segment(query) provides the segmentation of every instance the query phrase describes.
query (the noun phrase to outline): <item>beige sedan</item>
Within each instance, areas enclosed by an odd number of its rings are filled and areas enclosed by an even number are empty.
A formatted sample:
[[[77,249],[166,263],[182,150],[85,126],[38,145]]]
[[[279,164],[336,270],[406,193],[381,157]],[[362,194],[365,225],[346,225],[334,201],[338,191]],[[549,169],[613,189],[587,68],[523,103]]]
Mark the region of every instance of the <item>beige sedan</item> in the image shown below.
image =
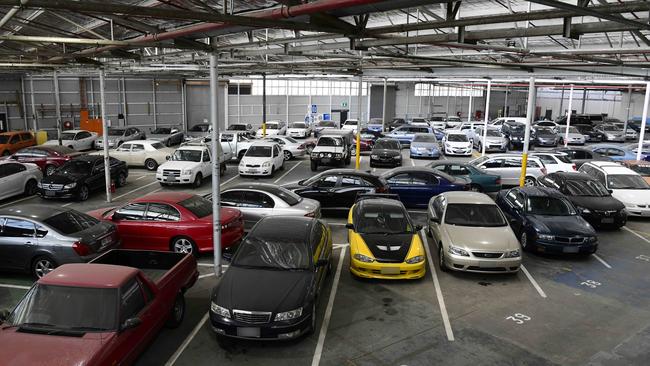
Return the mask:
[[[487,273],[514,273],[519,270],[521,263],[521,254],[520,245],[509,225],[506,217],[492,199],[484,193],[464,192],[447,192],[432,198],[429,203],[428,210],[428,233],[434,240],[438,248],[439,265],[442,271],[450,270]]]
[[[137,140],[123,143],[117,149],[109,151],[109,155],[115,158],[126,162],[128,166],[142,166],[151,171],[156,171],[159,165],[167,161],[172,154],[174,150],[166,147],[162,142],[153,140]],[[102,151],[93,154],[102,154]]]

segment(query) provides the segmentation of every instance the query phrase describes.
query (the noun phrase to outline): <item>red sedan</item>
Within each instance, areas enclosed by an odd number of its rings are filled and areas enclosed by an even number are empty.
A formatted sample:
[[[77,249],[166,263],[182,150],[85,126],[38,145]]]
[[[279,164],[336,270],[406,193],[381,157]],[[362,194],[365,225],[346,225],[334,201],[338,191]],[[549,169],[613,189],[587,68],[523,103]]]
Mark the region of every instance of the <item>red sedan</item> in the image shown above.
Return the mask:
[[[36,164],[41,170],[45,176],[49,176],[59,167],[68,161],[77,156],[86,154],[84,153],[76,152],[76,151],[65,146],[39,146],[34,146],[21,149],[8,158],[23,163],[29,163]]]
[[[212,208],[212,202],[200,196],[189,193],[175,192],[158,192],[134,200],[121,207],[95,210],[87,213],[93,217],[113,222],[117,227],[122,243],[124,249],[167,250],[183,253],[209,252],[213,251]],[[244,225],[242,215],[239,210],[230,208],[221,208],[220,214],[221,230],[221,248],[228,249],[236,245],[240,242],[244,234]]]

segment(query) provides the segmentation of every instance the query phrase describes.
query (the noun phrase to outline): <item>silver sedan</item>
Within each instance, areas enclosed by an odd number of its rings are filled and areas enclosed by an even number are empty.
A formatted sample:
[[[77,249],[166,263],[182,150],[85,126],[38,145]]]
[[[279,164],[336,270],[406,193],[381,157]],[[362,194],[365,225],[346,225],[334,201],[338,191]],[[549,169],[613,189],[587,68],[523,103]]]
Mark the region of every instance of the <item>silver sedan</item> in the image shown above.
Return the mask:
[[[273,136],[265,138],[265,140],[276,142],[281,145],[279,146],[282,148],[285,160],[286,161],[296,157],[304,156],[306,151],[305,144],[298,141],[291,137],[287,136]]]
[[[266,216],[296,216],[320,218],[321,214],[320,202],[310,199],[301,197],[285,188],[270,184],[262,183],[251,183],[249,184],[241,184],[225,190],[221,193],[221,205],[227,207],[233,207],[238,209],[242,212],[245,226],[245,230],[249,230],[260,220]],[[211,195],[207,195],[206,198],[211,199]]]

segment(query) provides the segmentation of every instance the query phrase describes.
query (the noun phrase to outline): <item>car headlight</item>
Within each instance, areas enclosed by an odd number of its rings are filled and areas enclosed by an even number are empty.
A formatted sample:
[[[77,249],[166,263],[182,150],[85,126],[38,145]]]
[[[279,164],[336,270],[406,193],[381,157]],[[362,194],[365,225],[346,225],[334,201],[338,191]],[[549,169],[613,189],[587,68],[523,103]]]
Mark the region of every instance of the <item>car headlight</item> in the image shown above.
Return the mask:
[[[405,263],[406,262],[408,264],[414,264],[419,263],[424,261],[425,257],[423,255],[419,255],[414,257],[406,259]]]
[[[465,250],[461,248],[450,245],[448,249],[449,253],[456,255],[464,256],[469,257],[469,253]]]
[[[271,165],[270,162],[265,162],[260,166],[265,167],[269,167]]]
[[[298,318],[302,315],[303,308],[301,307],[299,308],[285,312],[277,313],[274,320],[277,321],[283,321],[290,320]]]
[[[75,187],[76,187],[77,183],[75,182],[73,183],[71,183],[63,186],[65,187],[62,188],[67,189],[71,189]]]
[[[550,241],[554,240],[554,236],[552,235],[543,234],[539,234],[538,233],[537,238],[541,240],[546,240]]]
[[[211,311],[216,314],[222,317],[227,318],[231,318],[230,311],[227,309],[218,305],[213,302],[211,302]]]
[[[595,243],[597,241],[597,237],[595,236],[591,236],[586,238],[586,241],[590,243]]]
[[[583,214],[590,214],[591,212],[588,208],[584,208],[584,207],[577,206],[576,208]]]
[[[192,170],[190,169],[184,169],[183,171],[182,169],[182,174],[185,175],[190,175],[192,174]]]
[[[371,159],[379,159],[379,156],[377,155],[371,155]]]
[[[520,257],[520,251],[518,250],[513,250],[505,253],[504,258],[513,258]]]
[[[362,254],[354,254],[354,259],[355,259],[362,262],[369,263],[374,262],[374,259],[370,257],[366,256]]]
[[[397,155],[392,158],[398,160],[401,159],[401,155]]]
[[[41,182],[37,182],[37,186],[38,188],[42,188],[42,183]]]

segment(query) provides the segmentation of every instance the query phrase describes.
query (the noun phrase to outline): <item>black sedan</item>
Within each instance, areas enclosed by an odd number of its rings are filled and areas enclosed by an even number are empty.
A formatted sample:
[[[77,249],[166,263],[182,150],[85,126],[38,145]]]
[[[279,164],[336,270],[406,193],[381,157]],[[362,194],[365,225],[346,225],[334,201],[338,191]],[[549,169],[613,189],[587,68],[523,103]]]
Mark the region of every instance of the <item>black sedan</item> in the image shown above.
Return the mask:
[[[496,202],[509,219],[513,231],[517,235],[524,250],[548,253],[574,253],[589,254],[597,252],[598,240],[594,229],[579,213],[570,201],[557,190],[545,187],[529,187],[519,187],[500,191],[497,196]]]
[[[95,155],[86,155],[77,157],[69,161],[60,167],[51,175],[43,178],[38,185],[38,194],[43,198],[75,198],[83,202],[88,199],[90,192],[105,189],[105,184],[104,163],[103,156]],[[110,171],[111,179],[117,188],[125,185],[128,174],[128,169],[126,163],[117,159],[110,157]]]
[[[390,138],[380,138],[375,143],[370,155],[370,167],[381,166],[397,167],[402,165],[401,143],[398,140]]]
[[[315,330],[317,301],[326,276],[331,271],[332,237],[329,228],[317,219],[310,218],[277,216],[264,218],[256,224],[240,246],[233,259],[228,270],[213,291],[210,309],[210,319],[213,331],[220,336],[251,339],[293,339],[302,335],[311,333]]]
[[[586,148],[576,147],[562,147],[554,150],[557,152],[561,152],[567,154],[570,160],[575,164],[577,169],[581,166],[586,162],[593,161],[613,161],[612,159],[606,156],[596,152],[590,150]]]
[[[303,197],[318,200],[321,204],[321,210],[348,210],[355,202],[358,194],[377,193],[388,193],[388,185],[385,179],[376,176],[369,173],[352,169],[331,169],[305,180],[284,185],[284,187],[294,192]]]
[[[582,216],[593,226],[602,226],[619,228],[625,225],[627,217],[624,204],[618,200],[612,197],[610,192],[599,182],[587,174],[574,172],[570,173],[566,172],[557,172],[538,178],[538,183],[543,186],[556,189],[565,195],[571,201]]]

